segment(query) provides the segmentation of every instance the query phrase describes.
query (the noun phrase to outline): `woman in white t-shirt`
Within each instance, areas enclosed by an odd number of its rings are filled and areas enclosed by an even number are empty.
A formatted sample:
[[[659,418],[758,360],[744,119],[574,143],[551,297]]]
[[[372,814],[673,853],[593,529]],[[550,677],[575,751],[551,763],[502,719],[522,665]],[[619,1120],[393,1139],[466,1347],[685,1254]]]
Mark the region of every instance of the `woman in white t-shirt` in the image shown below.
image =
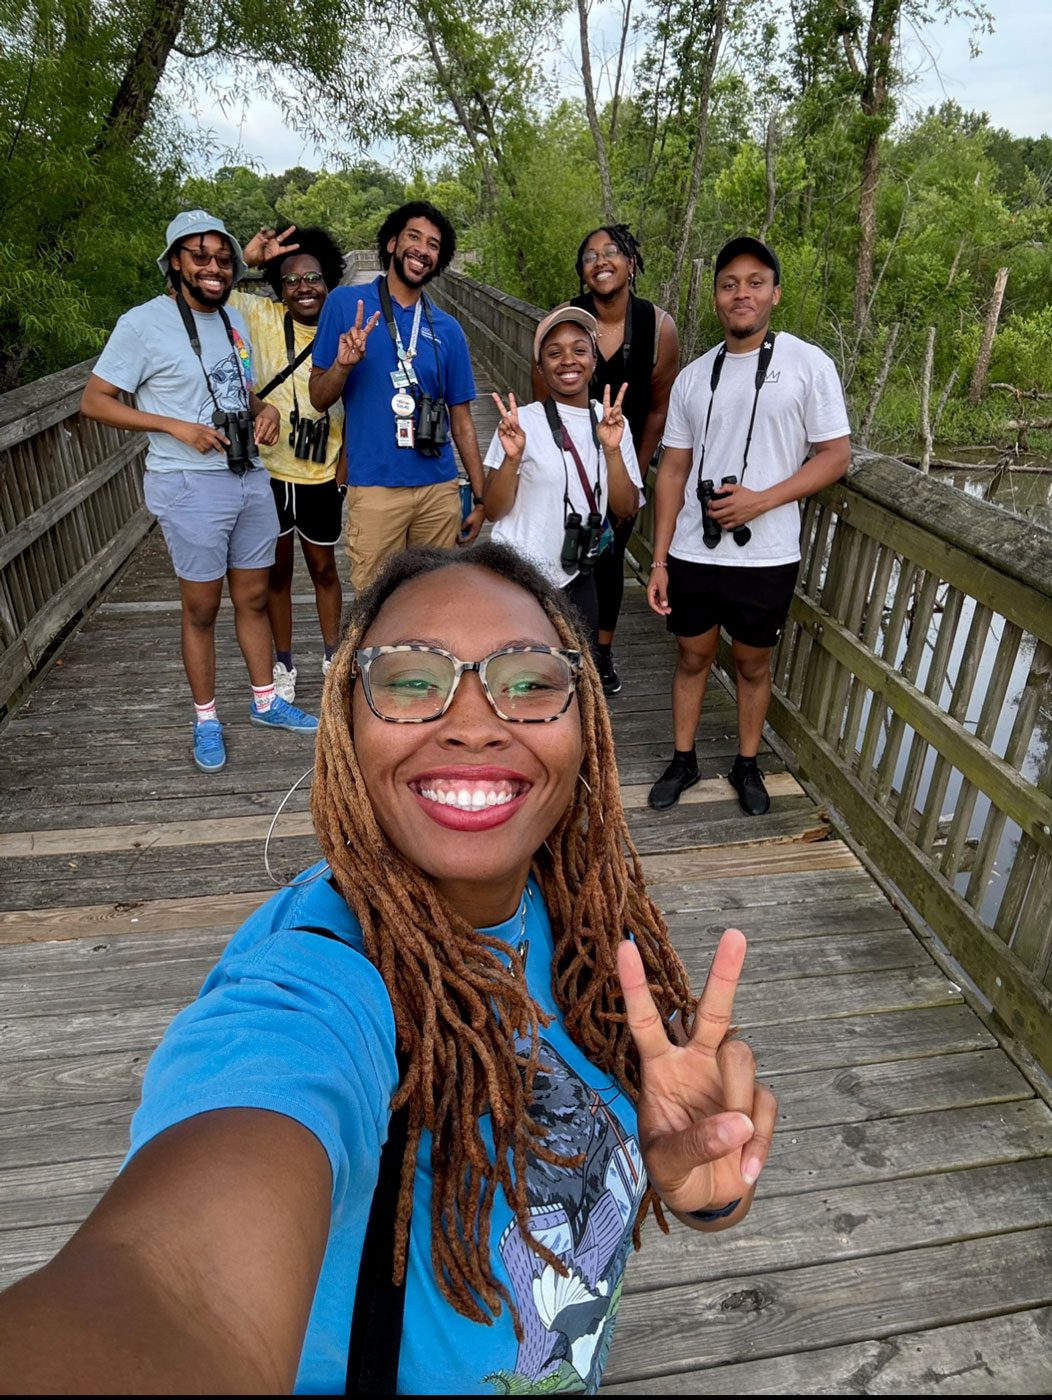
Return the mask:
[[[621,409],[626,384],[611,404],[609,387],[600,406],[589,399],[589,385],[596,366],[596,320],[588,311],[568,304],[556,308],[539,323],[534,340],[534,356],[550,398],[519,407],[509,392],[507,406],[499,394],[493,395],[501,416],[484,461],[489,471],[484,494],[485,518],[495,523],[492,537],[532,561],[553,585],[563,590],[585,618],[594,649],[598,624],[598,606],[592,569],[596,558],[611,536],[605,520],[607,510],[620,517],[636,513],[642,501],[641,478],[632,438]]]

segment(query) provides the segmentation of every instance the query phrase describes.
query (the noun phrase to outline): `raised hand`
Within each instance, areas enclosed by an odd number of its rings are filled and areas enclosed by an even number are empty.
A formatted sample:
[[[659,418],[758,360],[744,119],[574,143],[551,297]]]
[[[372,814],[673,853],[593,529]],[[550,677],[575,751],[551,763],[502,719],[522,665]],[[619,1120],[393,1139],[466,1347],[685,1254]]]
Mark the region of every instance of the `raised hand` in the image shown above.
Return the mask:
[[[368,322],[363,325],[364,315],[364,302],[358,299],[356,319],[352,327],[340,336],[337,351],[337,363],[344,368],[354,368],[365,356],[367,339],[380,320],[380,311],[375,312]]]
[[[597,426],[599,440],[605,452],[609,453],[619,449],[625,428],[625,421],[622,411],[622,403],[628,387],[627,382],[623,384],[612,405],[610,399],[610,385],[604,386],[603,405],[603,416]]]
[[[248,243],[243,250],[244,261],[248,267],[258,266],[280,255],[288,255],[298,250],[299,246],[298,242],[288,242],[295,232],[295,225],[291,225],[278,235],[273,228],[261,227],[259,231]]]
[[[514,463],[520,462],[526,446],[526,435],[519,421],[517,404],[514,394],[509,392],[507,406],[498,393],[493,392],[492,397],[496,404],[500,415],[497,430],[506,457]]]
[[[740,931],[729,928],[720,939],[687,1043],[678,1046],[669,1039],[649,990],[640,954],[634,944],[626,939],[619,947],[619,970],[629,1026],[640,1056],[642,1084],[637,1110],[640,1143],[650,1181],[665,1203],[680,1214],[720,1208],[750,1195],[767,1158],[777,1112],[777,1100],[768,1088],[756,1084],[753,1054],[744,1041],[726,1038],[747,943]]]

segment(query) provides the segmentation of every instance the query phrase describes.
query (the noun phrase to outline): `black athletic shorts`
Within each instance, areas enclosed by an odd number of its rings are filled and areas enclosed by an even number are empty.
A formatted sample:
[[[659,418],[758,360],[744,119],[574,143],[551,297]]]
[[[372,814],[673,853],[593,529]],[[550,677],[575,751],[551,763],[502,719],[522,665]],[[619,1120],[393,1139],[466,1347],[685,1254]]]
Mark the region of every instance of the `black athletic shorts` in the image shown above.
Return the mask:
[[[271,477],[271,485],[279,517],[279,537],[287,536],[295,529],[301,538],[311,543],[323,546],[334,546],[340,541],[342,530],[342,517],[345,488],[338,487],[334,480],[318,484],[305,484],[288,482]]]
[[[799,562],[774,566],[750,567],[703,564],[681,560],[670,555],[668,561],[668,596],[671,612],[666,618],[667,629],[678,637],[697,637],[717,626],[723,627],[733,639],[747,646],[767,648],[777,644],[787,618],[799,569]]]

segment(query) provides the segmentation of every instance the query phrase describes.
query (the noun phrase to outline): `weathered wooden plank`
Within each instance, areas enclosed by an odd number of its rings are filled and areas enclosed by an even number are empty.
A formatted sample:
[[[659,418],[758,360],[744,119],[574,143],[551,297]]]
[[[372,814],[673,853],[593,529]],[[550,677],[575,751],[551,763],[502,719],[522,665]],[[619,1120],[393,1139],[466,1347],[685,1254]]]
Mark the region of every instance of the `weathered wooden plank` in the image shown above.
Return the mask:
[[[126,1045],[119,1050],[87,1056],[77,1054],[5,1064],[0,1079],[0,1110],[10,1112],[32,1109],[36,1111],[76,1104],[91,1103],[130,1102],[139,1096],[143,1073],[155,1043],[151,1041],[142,1045]],[[4,1187],[0,1181],[0,1201],[3,1197]]]
[[[110,851],[137,851],[159,847],[208,845],[265,839],[271,818],[256,816],[126,824],[13,831],[0,835],[0,859]],[[706,806],[727,801],[729,786],[723,779],[712,779],[685,792],[680,807]],[[290,812],[283,813],[280,835],[284,837],[307,835],[313,829],[307,812]],[[803,791],[790,773],[773,774],[767,786],[773,797],[799,797]],[[648,787],[636,784],[621,791],[625,809],[646,807]],[[113,761],[112,749],[107,745],[98,748],[96,767],[110,767]],[[56,785],[58,776],[54,767],[43,770]],[[143,760],[143,747],[128,745]]]
[[[1052,1342],[1052,1307],[984,1317],[935,1329],[907,1330],[882,1338],[752,1361],[716,1366],[602,1386],[601,1394],[680,1395],[903,1395],[926,1394],[968,1395],[1043,1394],[1051,1384],[1048,1357]]]
[[[665,1289],[659,1294],[626,1295],[620,1311],[616,1341],[607,1375],[610,1383],[627,1382],[752,1358],[782,1356],[801,1350],[889,1336],[899,1332],[936,1327],[1017,1309],[1044,1307],[1052,1300],[1052,1229],[1047,1228],[889,1254],[867,1261],[865,1268],[851,1261],[785,1270],[759,1278],[747,1275]]]
[[[271,894],[270,890],[258,889],[220,898],[206,896],[151,902],[131,899],[128,903],[0,912],[0,944],[54,939],[111,937],[126,933],[190,929],[225,929],[232,933]]]
[[[643,1293],[704,1279],[776,1272],[790,1261],[794,1267],[862,1257],[1049,1225],[1052,1221],[1052,1169],[1046,1158],[1028,1159],[830,1189],[805,1196],[776,1196],[766,1190],[762,1177],[751,1213],[735,1229],[702,1239],[675,1221],[665,1236],[648,1220],[642,1251],[630,1264],[625,1293]]]
[[[856,1069],[861,1065],[988,1048],[997,1043],[970,1009],[960,1004],[804,1023],[746,1027],[745,1036],[754,1051],[761,1076],[797,1070]]]

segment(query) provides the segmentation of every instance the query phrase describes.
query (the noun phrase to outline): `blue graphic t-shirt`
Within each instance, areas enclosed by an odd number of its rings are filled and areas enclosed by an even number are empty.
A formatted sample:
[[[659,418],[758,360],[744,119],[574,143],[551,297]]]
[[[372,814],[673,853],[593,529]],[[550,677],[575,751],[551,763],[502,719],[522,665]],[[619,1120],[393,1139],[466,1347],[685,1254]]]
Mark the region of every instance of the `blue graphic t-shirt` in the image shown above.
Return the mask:
[[[159,296],[121,315],[92,372],[107,382],[134,395],[138,410],[186,422],[212,425],[216,406],[227,413],[248,410],[248,387],[253,386],[253,365],[250,339],[244,319],[233,306],[226,309],[232,332],[232,344],[218,312],[192,312],[201,348],[201,360],[195,355],[173,296]],[[227,470],[226,452],[216,450],[202,453],[166,432],[148,432],[147,468],[154,471]]]
[[[312,1131],[328,1153],[333,1175],[332,1222],[297,1377],[297,1393],[342,1394],[360,1256],[397,1074],[391,1006],[381,977],[361,952],[361,927],[322,871],[322,877],[274,896],[245,923],[207,979],[197,1001],[176,1017],[148,1066],[141,1105],[133,1120],[131,1154],[167,1128],[195,1114],[224,1107],[256,1107],[286,1114]],[[491,1326],[471,1322],[452,1309],[435,1285],[431,1257],[431,1138],[424,1133],[417,1166],[398,1392],[410,1394],[487,1394],[596,1391],[607,1355],[635,1218],[646,1186],[633,1107],[614,1080],[591,1065],[567,1035],[551,994],[552,933],[542,895],[531,881],[521,910],[506,923],[488,931],[515,946],[525,941],[526,978],[533,998],[555,1019],[542,1033],[542,1071],[537,1075],[532,1113],[549,1128],[548,1145],[564,1154],[582,1154],[582,1165],[568,1169],[529,1159],[528,1188],[533,1233],[568,1265],[565,1278],[530,1250],[500,1191],[494,1205],[490,1241],[494,1267],[516,1302],[524,1333],[519,1344],[507,1309]]]
[[[452,444],[448,439],[438,457],[425,457],[414,448],[398,447],[395,435],[395,416],[390,402],[396,390],[390,375],[399,368],[395,348],[383,316],[367,339],[365,358],[350,371],[343,391],[349,486],[418,487],[454,480],[457,473]],[[463,331],[456,320],[430,302],[431,319],[422,311],[413,366],[421,391],[455,406],[475,399],[475,388],[469,350]],[[354,325],[359,300],[363,302],[363,325],[380,309],[379,278],[369,284],[336,287],[328,296],[323,307],[312,357],[314,367],[328,369],[336,359],[340,336]],[[392,297],[392,310],[404,348],[410,346],[416,306],[404,308]]]

